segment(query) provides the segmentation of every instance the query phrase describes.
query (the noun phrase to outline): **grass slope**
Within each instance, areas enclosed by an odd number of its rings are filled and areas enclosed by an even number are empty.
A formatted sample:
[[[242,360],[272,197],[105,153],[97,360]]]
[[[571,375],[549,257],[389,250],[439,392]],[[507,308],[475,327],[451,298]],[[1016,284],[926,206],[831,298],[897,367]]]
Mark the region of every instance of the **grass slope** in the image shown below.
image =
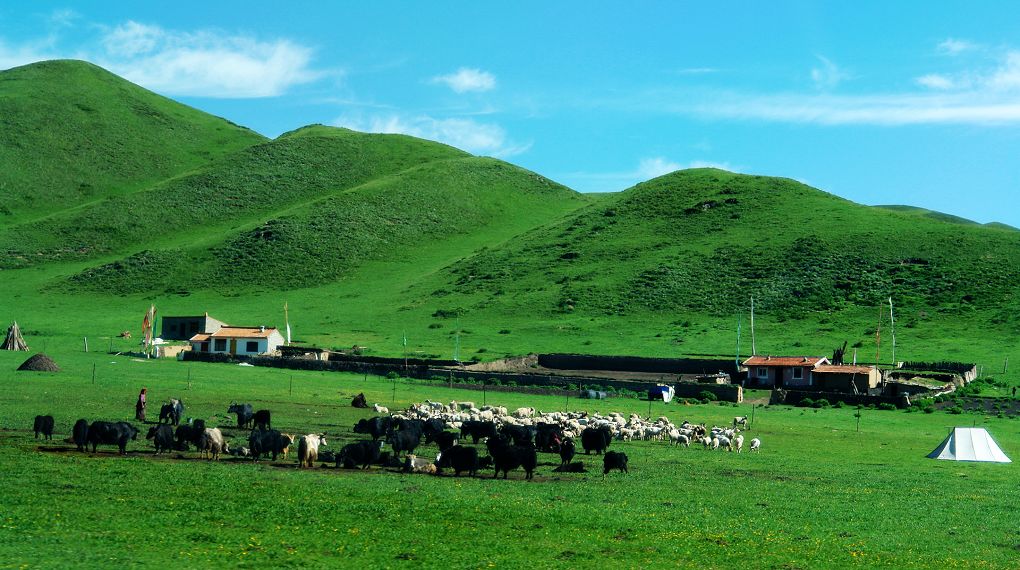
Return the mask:
[[[147,244],[171,241],[186,244],[216,236],[245,224],[260,222],[277,211],[293,207],[429,161],[466,157],[463,152],[441,144],[399,135],[370,135],[338,128],[310,127],[238,151],[196,171],[161,182],[144,191],[111,198],[40,222],[13,227],[7,234],[6,244],[0,243],[0,247],[12,252],[7,264],[14,267],[65,259],[87,259]]]
[[[141,189],[153,183],[212,162],[219,157],[265,140],[257,133],[152,93],[87,62],[62,60],[36,63],[0,72],[0,172],[0,195],[5,196],[0,208],[0,227],[32,221],[68,209]]]
[[[370,377],[133,359],[59,350],[52,354],[66,371],[58,374],[13,372],[25,354],[0,354],[0,381],[7,387],[0,396],[0,467],[10,480],[0,523],[0,553],[9,566],[66,566],[155,565],[266,567],[432,567],[573,568],[590,566],[716,568],[937,567],[1014,568],[1020,540],[1013,515],[1020,506],[1014,464],[959,464],[925,459],[954,424],[985,426],[1015,462],[1020,451],[1018,421],[967,413],[962,416],[863,410],[858,433],[853,409],[757,408],[750,436],[763,439],[762,453],[757,455],[674,448],[663,442],[614,442],[610,448],[630,456],[630,473],[602,477],[599,457],[582,457],[589,474],[553,474],[558,458],[542,453],[535,482],[525,482],[519,469],[507,481],[485,478],[415,476],[380,471],[296,470],[294,462],[203,461],[192,451],[157,459],[142,434],[122,459],[101,446],[99,454],[80,454],[60,441],[77,418],[131,421],[138,387],[148,386],[152,408],[168,397],[183,397],[189,415],[223,427],[240,442],[244,436],[225,412],[230,401],[241,400],[272,410],[274,427],[296,434],[325,432],[332,451],[355,438],[350,426],[369,413],[349,407],[350,396],[359,392],[394,409],[427,399],[482,402],[481,393]],[[599,401],[488,393],[488,404],[647,414],[648,402],[616,398]],[[651,414],[720,425],[751,411],[749,406],[655,404]],[[57,427],[54,442],[34,441],[30,429],[34,414],[54,414]],[[420,447],[420,456],[435,457],[435,446]]]
[[[511,243],[507,248],[479,255],[451,270],[451,282],[464,291],[492,291],[550,280],[557,285],[542,292],[544,310],[626,315],[637,310],[696,311],[728,315],[742,309],[753,294],[760,312],[786,315],[882,304],[890,294],[902,305],[944,312],[989,311],[998,324],[1008,320],[1007,306],[1020,292],[1020,235],[1000,230],[964,227],[878,211],[857,205],[790,180],[733,174],[716,169],[680,171],[639,185],[566,221]]]
[[[307,287],[343,279],[367,260],[414,258],[425,243],[446,241],[452,236],[489,231],[497,225],[511,225],[526,212],[538,212],[550,217],[584,204],[583,197],[566,188],[517,167],[493,159],[473,157],[434,161],[293,207],[251,229],[227,234],[222,243],[206,249],[146,251],[129,258],[79,273],[71,278],[72,290],[134,292],[156,291],[189,292],[215,283],[220,291],[246,292],[253,288],[280,290]]]

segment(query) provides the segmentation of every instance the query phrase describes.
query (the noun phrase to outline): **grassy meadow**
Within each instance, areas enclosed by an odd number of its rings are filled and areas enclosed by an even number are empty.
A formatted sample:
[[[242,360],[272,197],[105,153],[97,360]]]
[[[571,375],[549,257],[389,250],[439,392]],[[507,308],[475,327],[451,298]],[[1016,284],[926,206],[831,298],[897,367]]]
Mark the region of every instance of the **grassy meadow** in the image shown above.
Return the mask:
[[[230,457],[215,463],[199,459],[194,451],[156,458],[148,441],[133,441],[125,458],[108,447],[82,455],[62,441],[75,419],[133,420],[133,402],[141,385],[149,388],[151,419],[163,398],[182,397],[187,406],[186,415],[229,428],[234,420],[224,412],[233,399],[273,410],[274,427],[295,434],[325,432],[332,451],[354,438],[350,427],[367,412],[348,407],[351,396],[363,390],[370,401],[399,408],[424,399],[482,402],[481,392],[374,377],[168,361],[142,361],[124,356],[54,350],[63,373],[13,372],[26,354],[0,353],[0,408],[0,468],[7,479],[4,514],[0,515],[0,558],[4,567],[97,567],[145,565],[272,567],[583,567],[587,566],[725,568],[915,567],[1014,568],[1020,541],[1014,518],[1020,503],[1015,466],[940,462],[924,458],[954,425],[984,425],[1014,460],[1020,452],[1020,422],[974,414],[952,415],[863,410],[858,433],[853,408],[812,409],[757,406],[749,436],[763,439],[760,455],[673,448],[662,442],[614,442],[611,448],[629,454],[631,473],[602,476],[598,457],[584,458],[589,474],[556,474],[552,470],[559,458],[542,453],[535,481],[525,482],[519,470],[508,481],[477,478],[397,474],[376,468],[364,473],[326,468],[298,471],[294,461],[253,464]],[[489,392],[487,403],[553,409],[649,413],[648,402],[624,398],[596,401]],[[750,406],[652,404],[652,415],[719,425],[751,410]],[[58,430],[53,442],[34,441],[30,428],[35,414],[54,414]],[[421,456],[436,453],[431,446],[419,449]]]

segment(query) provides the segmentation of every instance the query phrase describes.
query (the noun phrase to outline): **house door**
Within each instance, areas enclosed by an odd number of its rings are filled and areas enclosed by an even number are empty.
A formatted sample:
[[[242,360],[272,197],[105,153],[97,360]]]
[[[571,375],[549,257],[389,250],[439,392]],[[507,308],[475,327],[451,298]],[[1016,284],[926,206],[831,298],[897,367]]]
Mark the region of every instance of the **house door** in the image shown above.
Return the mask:
[[[784,386],[784,369],[777,367],[775,370],[775,376],[774,385],[776,388],[780,388]]]
[[[230,351],[229,349],[230,354],[237,354],[237,340],[235,339],[231,339],[230,342]]]

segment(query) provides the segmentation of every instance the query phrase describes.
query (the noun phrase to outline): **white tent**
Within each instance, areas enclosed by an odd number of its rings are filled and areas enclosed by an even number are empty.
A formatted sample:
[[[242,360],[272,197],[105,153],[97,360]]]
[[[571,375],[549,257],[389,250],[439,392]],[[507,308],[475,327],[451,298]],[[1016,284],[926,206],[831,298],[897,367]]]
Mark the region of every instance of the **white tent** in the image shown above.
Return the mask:
[[[957,427],[952,430],[944,441],[933,451],[927,456],[928,458],[949,460],[1009,463],[1012,462],[1002,451],[984,428],[965,428]]]

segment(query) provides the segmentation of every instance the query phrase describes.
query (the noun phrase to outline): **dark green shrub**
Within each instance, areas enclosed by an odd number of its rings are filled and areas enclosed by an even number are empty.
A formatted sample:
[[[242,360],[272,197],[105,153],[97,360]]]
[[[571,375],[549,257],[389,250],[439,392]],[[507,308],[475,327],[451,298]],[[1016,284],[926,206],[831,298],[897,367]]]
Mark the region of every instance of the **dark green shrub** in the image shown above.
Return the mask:
[[[845,407],[847,405],[842,401],[837,401],[833,406],[834,408],[841,409]]]
[[[718,399],[715,393],[707,390],[704,390],[699,393],[699,399],[705,402],[717,401]]]
[[[814,405],[814,401],[810,398],[805,397],[796,405],[799,407],[811,407]]]
[[[923,409],[924,413],[929,414],[933,413],[936,411],[934,407],[932,406],[928,406],[930,407],[926,407]]]
[[[830,406],[830,404],[827,399],[823,398],[821,398],[814,402],[813,407],[816,408],[826,408]]]
[[[963,409],[959,404],[955,406],[947,409],[946,411],[951,414],[955,415],[959,415],[963,413]]]
[[[893,411],[897,409],[896,405],[895,405],[891,403],[884,402],[877,405],[879,410]]]
[[[386,374],[386,378],[389,379],[396,379],[400,377],[399,373],[395,371],[391,371]]]

